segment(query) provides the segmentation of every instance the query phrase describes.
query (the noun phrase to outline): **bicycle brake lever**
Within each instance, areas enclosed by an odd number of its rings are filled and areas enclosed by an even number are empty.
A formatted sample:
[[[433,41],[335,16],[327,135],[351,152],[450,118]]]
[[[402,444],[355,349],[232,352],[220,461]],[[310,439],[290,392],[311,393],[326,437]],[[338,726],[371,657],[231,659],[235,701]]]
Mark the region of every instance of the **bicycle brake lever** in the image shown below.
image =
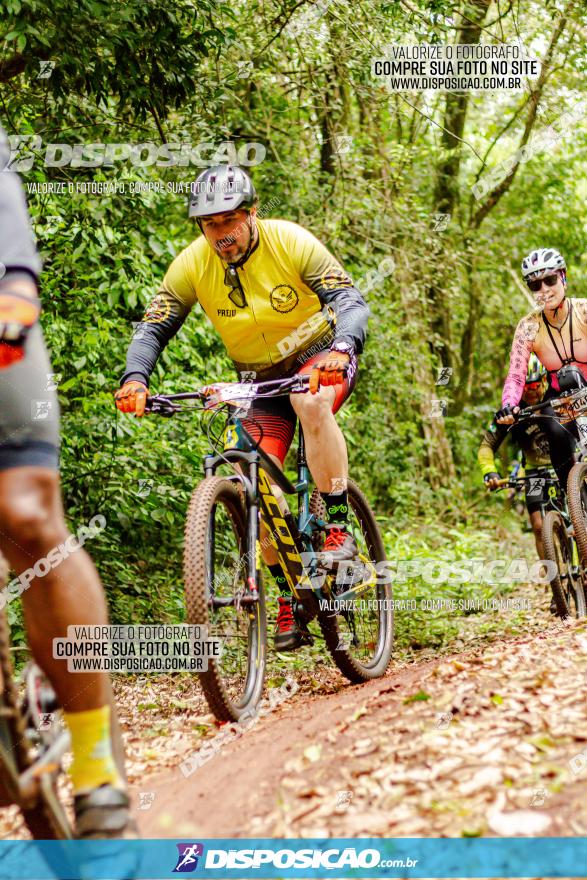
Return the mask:
[[[156,397],[147,399],[145,410],[147,412],[163,416],[164,417],[170,417],[181,410],[178,406],[165,398],[154,398]]]

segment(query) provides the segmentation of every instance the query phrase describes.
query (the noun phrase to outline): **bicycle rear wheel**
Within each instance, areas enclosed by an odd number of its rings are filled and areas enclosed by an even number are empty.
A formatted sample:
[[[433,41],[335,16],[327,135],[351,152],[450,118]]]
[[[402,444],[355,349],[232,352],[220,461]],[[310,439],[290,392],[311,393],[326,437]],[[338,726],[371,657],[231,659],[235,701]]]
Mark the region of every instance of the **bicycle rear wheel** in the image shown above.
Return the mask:
[[[365,579],[365,588],[360,597],[351,602],[351,607],[342,611],[327,611],[323,609],[319,612],[318,619],[328,649],[336,665],[350,682],[359,683],[385,675],[390,662],[393,648],[393,616],[391,583],[377,583],[385,578],[376,576],[374,569],[376,563],[385,561],[385,553],[379,528],[366,498],[355,482],[348,479],[349,524],[357,541],[360,558],[370,576]],[[326,520],[324,506],[319,491],[313,490],[309,510]],[[328,580],[334,609],[336,609],[336,596],[349,588],[335,583],[337,579],[333,575]]]
[[[209,658],[207,671],[198,673],[209,707],[219,721],[237,721],[254,710],[261,698],[264,683],[267,648],[267,634],[264,590],[260,577],[257,585],[259,600],[255,604],[237,607],[233,599],[246,593],[246,519],[241,496],[234,482],[217,475],[204,479],[192,494],[185,529],[184,567],[185,589],[188,622],[208,627],[208,636],[219,638],[222,643],[222,654],[219,659]]]
[[[548,511],[543,519],[542,535],[545,557],[556,564],[557,571],[551,582],[551,586],[558,616],[564,619],[572,616],[584,617],[586,612],[584,590],[580,571],[576,571],[574,564],[572,539],[568,536],[563,518],[557,511]]]

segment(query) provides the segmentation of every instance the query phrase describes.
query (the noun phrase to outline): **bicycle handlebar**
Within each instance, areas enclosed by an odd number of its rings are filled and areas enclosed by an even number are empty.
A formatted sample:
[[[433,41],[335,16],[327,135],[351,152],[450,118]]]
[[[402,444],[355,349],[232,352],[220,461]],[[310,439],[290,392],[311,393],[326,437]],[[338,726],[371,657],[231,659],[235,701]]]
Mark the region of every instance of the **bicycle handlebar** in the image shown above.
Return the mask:
[[[204,402],[204,409],[212,409],[217,406],[227,403],[235,405],[258,398],[276,397],[298,392],[306,392],[310,381],[310,374],[297,374],[291,377],[256,383],[217,383],[205,386],[192,392],[148,396],[145,411],[161,415],[171,415],[181,410],[180,402],[192,400]]]
[[[559,397],[550,399],[531,406],[525,407],[514,417],[516,421],[522,418],[529,417],[535,413],[550,406],[556,410],[557,406],[572,405],[575,399],[579,399],[587,394],[587,388],[583,387],[569,392],[562,392]]]
[[[500,489],[511,488],[522,488],[526,483],[536,479],[540,479],[553,484],[558,483],[558,478],[550,475],[546,475],[544,476],[528,476],[513,478],[515,479],[504,478],[497,481],[496,491]]]

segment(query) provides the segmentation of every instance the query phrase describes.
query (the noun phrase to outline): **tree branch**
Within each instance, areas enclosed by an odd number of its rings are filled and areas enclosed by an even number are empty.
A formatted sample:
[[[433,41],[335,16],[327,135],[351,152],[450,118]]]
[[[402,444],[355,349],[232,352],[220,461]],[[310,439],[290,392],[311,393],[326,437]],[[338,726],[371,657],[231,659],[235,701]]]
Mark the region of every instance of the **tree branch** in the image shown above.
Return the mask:
[[[567,23],[567,14],[572,5],[572,1],[567,6],[564,13],[559,19],[556,24],[549,44],[535,90],[531,94],[528,102],[529,106],[528,115],[518,148],[517,153],[527,144],[533,129],[537,115],[537,109],[550,73],[551,64],[557,44]],[[471,223],[472,228],[477,229],[511,186],[520,163],[518,158],[507,176],[490,193],[488,197],[473,216]]]

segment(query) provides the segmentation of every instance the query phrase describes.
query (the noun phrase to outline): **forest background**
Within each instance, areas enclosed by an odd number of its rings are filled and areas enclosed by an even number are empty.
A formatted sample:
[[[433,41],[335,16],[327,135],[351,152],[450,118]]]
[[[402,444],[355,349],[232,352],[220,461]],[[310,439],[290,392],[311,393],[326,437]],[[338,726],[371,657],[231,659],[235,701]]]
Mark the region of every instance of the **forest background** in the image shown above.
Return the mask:
[[[198,422],[118,417],[113,404],[131,334],[171,260],[198,232],[187,219],[186,196],[175,192],[131,192],[131,184],[187,184],[208,164],[142,165],[122,160],[91,168],[44,164],[47,144],[210,145],[199,155],[224,160],[254,156],[263,160],[249,167],[267,215],[287,218],[308,227],[340,259],[370,303],[372,317],[357,389],[339,416],[349,447],[351,472],[371,497],[391,548],[428,535],[431,546],[453,541],[474,552],[482,516],[499,518],[501,506],[485,498],[475,458],[481,434],[499,400],[515,324],[530,309],[518,276],[521,259],[532,248],[551,244],[566,255],[571,294],[580,296],[586,284],[587,106],[585,95],[587,12],[581,3],[545,2],[323,0],[320,4],[271,0],[222,2],[178,0],[28,0],[4,0],[0,36],[0,119],[8,134],[21,137],[22,176],[43,260],[43,319],[62,410],[62,469],[66,509],[72,530],[100,512],[109,526],[90,549],[106,585],[115,621],[181,618],[181,542],[187,500],[199,477],[207,442]],[[520,91],[470,92],[392,92],[371,71],[372,63],[390,43],[517,44],[541,61],[541,72]],[[159,361],[152,384],[153,391],[181,391],[234,376],[221,342],[199,310],[195,310]],[[97,195],[81,192],[78,184],[91,181],[125,184],[125,193]],[[66,193],[39,193],[39,184],[65,182]],[[13,628],[20,630],[19,613],[12,609]]]

